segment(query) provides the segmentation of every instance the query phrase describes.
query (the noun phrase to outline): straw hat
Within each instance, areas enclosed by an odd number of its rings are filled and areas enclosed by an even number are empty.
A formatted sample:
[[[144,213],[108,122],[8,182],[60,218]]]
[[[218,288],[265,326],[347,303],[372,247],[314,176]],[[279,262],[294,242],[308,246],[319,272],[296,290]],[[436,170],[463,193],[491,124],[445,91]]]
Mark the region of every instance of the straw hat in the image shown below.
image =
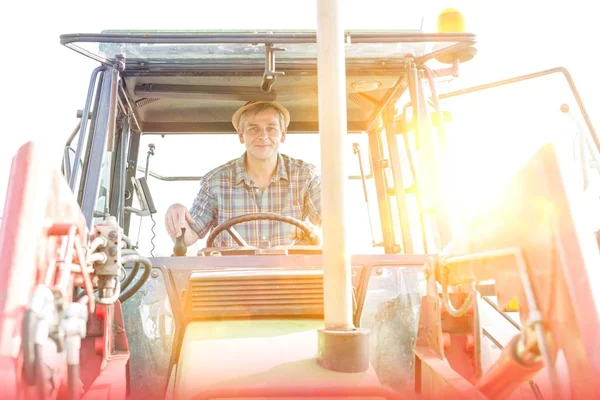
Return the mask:
[[[285,107],[278,103],[273,101],[248,101],[233,114],[232,121],[233,125],[237,132],[239,120],[242,114],[249,108],[257,104],[265,103],[271,105],[277,109],[283,114],[285,122],[285,128],[289,127],[290,120],[290,116],[289,112]]]

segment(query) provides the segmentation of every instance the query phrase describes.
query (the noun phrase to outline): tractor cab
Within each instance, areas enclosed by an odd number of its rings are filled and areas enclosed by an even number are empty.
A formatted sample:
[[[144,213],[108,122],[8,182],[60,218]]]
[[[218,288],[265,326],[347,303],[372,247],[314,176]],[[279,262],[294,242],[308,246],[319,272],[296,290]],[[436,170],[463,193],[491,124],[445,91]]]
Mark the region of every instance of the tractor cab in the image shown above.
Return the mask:
[[[477,65],[476,35],[464,31],[462,16],[454,9],[441,14],[437,32],[340,30],[326,10],[320,10],[318,31],[108,31],[97,34],[64,34],[60,43],[100,63],[91,73],[79,123],[65,144],[59,192],[81,220],[76,234],[89,239],[85,252],[64,253],[90,267],[81,269],[65,297],[86,307],[85,324],[76,358],[69,358],[68,388],[73,397],[97,394],[111,386],[110,398],[302,398],[344,397],[395,398],[491,398],[520,391],[534,397],[563,391],[565,378],[576,398],[593,398],[600,390],[592,377],[600,372],[600,348],[590,332],[600,330],[599,300],[591,288],[598,259],[600,142],[568,71],[558,68],[470,87],[460,83],[465,64]],[[233,215],[191,246],[167,235],[165,212],[175,202],[191,207],[205,174],[245,153],[231,119],[234,113],[248,101],[275,101],[286,107],[292,117],[280,152],[314,165],[321,178],[322,242],[274,244],[267,237],[252,242],[235,231],[244,224],[258,231],[274,223],[282,230],[309,229],[292,207],[280,214],[264,213],[258,205],[253,212]],[[23,342],[25,376],[17,382],[30,390],[45,390],[35,368],[41,356]],[[18,211],[6,216],[3,227],[19,226]],[[556,356],[562,354],[571,375],[560,375]],[[35,150],[25,150],[16,163],[35,157]],[[5,209],[22,201],[15,190]],[[216,237],[228,236],[233,245],[220,246]],[[569,337],[560,334],[558,326],[569,326]],[[18,238],[22,231],[3,231]]]
[[[326,116],[325,121],[343,117],[345,133],[338,141],[322,141],[317,32],[109,32],[93,35],[62,35],[61,43],[102,63],[92,74],[89,93],[79,131],[65,147],[64,174],[79,197],[86,220],[93,224],[112,218],[131,242],[131,247],[153,266],[144,272],[133,262],[125,265],[127,287],[122,283],[120,298],[131,356],[129,370],[133,395],[165,393],[178,397],[220,385],[250,386],[308,382],[316,375],[319,387],[337,382],[345,385],[358,379],[370,387],[381,381],[396,389],[412,387],[413,348],[416,335],[420,297],[425,290],[422,269],[425,259],[419,228],[411,232],[408,218],[418,214],[405,207],[419,193],[404,193],[402,181],[411,168],[397,148],[403,146],[399,102],[410,102],[410,90],[421,93],[419,101],[426,101],[418,67],[440,59],[447,63],[442,74],[453,74],[459,64],[474,56],[475,36],[465,32],[432,34],[415,31],[344,32],[343,114]],[[231,120],[234,113],[248,101],[277,101],[289,110],[291,120],[281,152],[314,165],[321,174],[343,165],[343,178],[332,180],[349,211],[332,229],[346,233],[350,256],[347,282],[334,276],[334,291],[324,289],[324,266],[327,232],[323,244],[298,244],[271,246],[268,240],[250,244],[235,231],[238,224],[253,224],[259,231],[264,224],[279,223],[281,230],[303,225],[303,221],[286,214],[265,216],[258,207],[255,214],[235,215],[189,248],[167,235],[164,222],[166,209],[175,202],[191,206],[204,173],[241,156],[244,151]],[[326,301],[339,302],[347,308],[353,339],[342,345],[335,337],[332,352],[349,354],[329,370],[313,360],[318,351],[317,331],[325,327]],[[237,246],[216,247],[213,243],[218,234],[234,236]],[[359,329],[376,325],[378,334],[369,336]],[[98,129],[98,118],[108,118],[106,129]],[[390,319],[388,307],[396,308],[399,314]],[[324,223],[335,217],[323,210]],[[403,317],[409,325],[396,332]],[[388,358],[389,353],[401,358],[396,363]],[[356,347],[354,357],[344,346]]]

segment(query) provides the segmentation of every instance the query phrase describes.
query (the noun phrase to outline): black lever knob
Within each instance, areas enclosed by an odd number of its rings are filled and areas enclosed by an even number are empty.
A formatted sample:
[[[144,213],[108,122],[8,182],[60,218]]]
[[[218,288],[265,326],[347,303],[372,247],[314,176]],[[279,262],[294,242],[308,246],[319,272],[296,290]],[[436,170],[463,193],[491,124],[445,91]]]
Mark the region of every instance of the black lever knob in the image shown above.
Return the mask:
[[[175,256],[185,256],[187,252],[187,248],[185,244],[185,240],[184,240],[186,228],[181,228],[182,233],[181,236],[177,237],[174,245],[173,250]]]

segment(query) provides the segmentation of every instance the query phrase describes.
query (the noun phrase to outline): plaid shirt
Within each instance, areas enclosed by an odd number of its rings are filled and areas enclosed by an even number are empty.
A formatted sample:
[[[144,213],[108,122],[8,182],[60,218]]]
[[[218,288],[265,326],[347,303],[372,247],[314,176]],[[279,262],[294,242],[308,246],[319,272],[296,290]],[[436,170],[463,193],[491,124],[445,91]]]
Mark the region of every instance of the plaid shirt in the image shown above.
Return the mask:
[[[190,210],[190,214],[196,223],[191,226],[201,239],[214,227],[231,218],[251,213],[268,212],[289,216],[302,220],[307,220],[316,225],[321,225],[320,178],[314,165],[278,153],[277,169],[268,187],[261,193],[245,170],[245,152],[242,156],[216,168],[204,175],[200,181],[200,189]],[[274,221],[251,221],[238,224],[233,227],[250,246],[257,246],[263,238],[269,240],[272,246],[293,244],[289,237],[293,226],[286,223]],[[215,238],[214,246],[238,246],[231,236],[225,231]]]

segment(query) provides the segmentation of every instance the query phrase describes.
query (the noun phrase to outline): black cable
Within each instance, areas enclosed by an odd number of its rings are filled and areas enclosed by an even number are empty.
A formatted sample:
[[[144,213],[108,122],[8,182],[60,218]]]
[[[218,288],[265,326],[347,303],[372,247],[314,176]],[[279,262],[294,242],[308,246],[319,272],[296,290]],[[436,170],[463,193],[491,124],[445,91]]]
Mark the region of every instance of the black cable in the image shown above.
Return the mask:
[[[136,293],[147,281],[151,273],[152,265],[147,259],[143,258],[139,260],[135,260],[136,263],[141,263],[145,266],[144,272],[140,279],[132,286],[127,291],[122,291],[119,297],[119,302],[123,303]]]
[[[130,285],[134,278],[137,274],[139,269],[139,264],[141,263],[135,262],[133,267],[131,271],[126,276],[121,283],[121,290],[122,292]]]
[[[150,240],[152,247],[152,248],[150,251],[151,256],[154,257],[153,252],[155,248],[153,241],[156,236],[154,229],[156,225],[156,223],[154,219],[152,214],[150,214],[150,217],[153,223],[152,227],[151,228],[152,236]]]

